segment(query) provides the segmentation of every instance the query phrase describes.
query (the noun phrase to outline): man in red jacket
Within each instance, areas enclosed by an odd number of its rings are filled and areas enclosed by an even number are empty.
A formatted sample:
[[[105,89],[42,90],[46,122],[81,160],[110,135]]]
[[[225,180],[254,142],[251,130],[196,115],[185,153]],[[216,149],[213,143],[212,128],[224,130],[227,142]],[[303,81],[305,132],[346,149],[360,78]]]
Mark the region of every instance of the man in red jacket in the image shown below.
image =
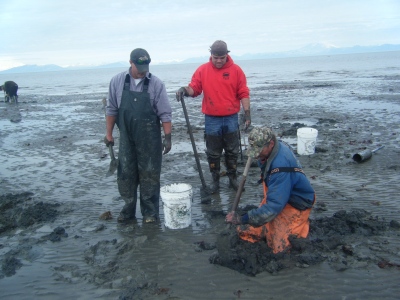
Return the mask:
[[[176,93],[177,100],[180,101],[185,96],[196,97],[203,93],[202,106],[202,112],[205,116],[206,152],[210,170],[213,180],[210,189],[213,194],[219,190],[220,168],[220,163],[222,151],[225,150],[225,162],[230,184],[236,191],[238,189],[237,176],[237,162],[239,151],[238,124],[238,114],[242,104],[245,114],[245,129],[251,124],[250,111],[250,102],[249,91],[245,74],[239,66],[235,64],[229,54],[227,44],[223,41],[217,39],[210,48],[211,56],[208,63],[201,65],[195,72],[192,77],[190,84],[186,87],[181,87]]]

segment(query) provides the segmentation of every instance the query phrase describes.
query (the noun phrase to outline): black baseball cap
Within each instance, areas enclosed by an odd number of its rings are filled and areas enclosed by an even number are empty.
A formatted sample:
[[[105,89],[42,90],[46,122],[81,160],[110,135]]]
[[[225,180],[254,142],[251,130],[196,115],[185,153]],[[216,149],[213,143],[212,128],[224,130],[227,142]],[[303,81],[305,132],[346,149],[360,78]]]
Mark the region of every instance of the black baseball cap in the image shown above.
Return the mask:
[[[149,71],[149,65],[151,61],[151,60],[150,56],[147,51],[141,48],[136,48],[131,52],[130,57],[131,62],[134,63],[137,69],[140,73],[147,72]]]

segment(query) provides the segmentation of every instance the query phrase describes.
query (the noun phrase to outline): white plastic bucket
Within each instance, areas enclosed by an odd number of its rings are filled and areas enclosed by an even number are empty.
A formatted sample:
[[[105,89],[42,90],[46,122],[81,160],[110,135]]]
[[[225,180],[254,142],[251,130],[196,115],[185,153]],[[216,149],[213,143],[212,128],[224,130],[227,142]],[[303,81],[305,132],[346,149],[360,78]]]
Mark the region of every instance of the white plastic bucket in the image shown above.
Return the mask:
[[[193,194],[191,185],[182,183],[178,183],[161,187],[160,192],[161,199],[163,203],[164,218],[165,222],[165,226],[171,229],[179,229],[188,227],[191,223],[191,203]]]
[[[297,146],[297,153],[300,155],[309,155],[314,154],[315,150],[316,141],[318,133],[317,129],[307,127],[303,127],[298,129],[297,132],[298,141]]]

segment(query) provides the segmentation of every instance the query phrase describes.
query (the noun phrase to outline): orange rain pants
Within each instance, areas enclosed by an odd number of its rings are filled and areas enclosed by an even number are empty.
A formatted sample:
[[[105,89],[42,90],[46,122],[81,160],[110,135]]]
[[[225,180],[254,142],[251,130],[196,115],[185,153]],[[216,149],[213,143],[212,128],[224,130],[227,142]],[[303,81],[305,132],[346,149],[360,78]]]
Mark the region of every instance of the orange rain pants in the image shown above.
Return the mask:
[[[240,238],[249,242],[254,243],[262,240],[266,240],[268,245],[273,251],[275,254],[283,251],[291,247],[288,237],[292,235],[303,238],[306,238],[309,232],[309,217],[311,210],[311,208],[301,211],[288,204],[287,204],[281,212],[271,221],[259,227],[254,227],[248,224],[237,226],[237,231]],[[261,206],[267,203],[267,193],[268,189],[263,182],[264,190],[264,197],[260,205]]]

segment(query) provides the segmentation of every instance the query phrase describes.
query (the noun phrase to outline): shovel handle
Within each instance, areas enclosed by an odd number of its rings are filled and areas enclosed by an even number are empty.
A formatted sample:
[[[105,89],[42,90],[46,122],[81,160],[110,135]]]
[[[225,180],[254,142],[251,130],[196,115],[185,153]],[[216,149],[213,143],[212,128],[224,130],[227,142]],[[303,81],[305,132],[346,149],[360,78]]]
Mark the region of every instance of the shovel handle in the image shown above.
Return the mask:
[[[195,143],[189,120],[189,119],[185,103],[183,97],[181,100],[182,106],[184,113],[187,125],[188,130],[190,137],[193,150],[197,166],[202,185],[204,189],[207,189],[202,170],[199,159]]]
[[[115,160],[115,154],[114,156],[113,145],[112,147],[111,143],[107,146],[109,147],[109,151],[111,159],[111,160]]]
[[[234,200],[232,208],[232,210],[234,213],[237,209],[240,199],[246,180],[248,172],[249,169],[252,161],[252,158],[249,156],[247,160],[245,168],[243,174],[243,176],[240,183]]]

